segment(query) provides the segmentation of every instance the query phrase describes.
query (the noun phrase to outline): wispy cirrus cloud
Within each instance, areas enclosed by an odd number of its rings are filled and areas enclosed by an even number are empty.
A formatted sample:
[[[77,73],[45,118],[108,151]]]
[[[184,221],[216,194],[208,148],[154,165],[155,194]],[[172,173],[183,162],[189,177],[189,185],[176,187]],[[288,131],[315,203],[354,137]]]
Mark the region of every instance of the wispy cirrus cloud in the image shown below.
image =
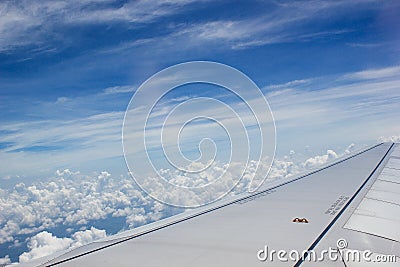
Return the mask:
[[[344,79],[365,80],[379,79],[392,78],[397,79],[400,75],[400,66],[392,66],[394,67],[389,67],[378,69],[374,69],[361,71],[353,73],[346,75],[343,77]]]
[[[367,116],[372,119],[393,119],[399,113],[395,107],[397,102],[400,98],[399,87],[400,89],[400,68],[396,66],[385,68],[368,70],[340,75],[323,77],[317,77],[310,79],[298,80],[279,85],[271,85],[264,88],[266,95],[270,101],[273,109],[275,108],[276,119],[285,121],[289,120],[295,121],[306,115],[317,123],[324,123],[341,122],[348,120],[356,121]],[[306,114],[295,111],[303,109],[310,111]],[[392,114],[392,116],[385,116]]]
[[[220,20],[208,21],[186,25],[176,25],[178,29],[166,37],[159,38],[166,41],[170,38],[184,38],[192,41],[188,43],[193,45],[205,42],[212,43],[223,43],[229,46],[233,49],[241,49],[269,44],[283,43],[296,41],[305,42],[318,39],[329,38],[339,35],[351,33],[354,29],[350,27],[346,29],[340,28],[329,30],[324,30],[317,27],[309,28],[309,23],[315,23],[323,25],[330,24],[334,21],[340,21],[341,17],[340,12],[354,8],[362,9],[369,8],[374,1],[361,1],[313,1],[291,2],[276,2],[276,5],[265,9],[265,13],[250,18],[231,20]]]
[[[8,174],[15,173],[30,175],[36,172],[45,172],[54,171],[54,166],[78,165],[84,162],[107,158],[122,157],[122,151],[120,143],[123,112],[110,112],[76,119],[44,120],[25,122],[3,124],[0,131],[7,134],[0,135],[0,143],[7,144],[0,150],[0,157],[3,164],[7,164]],[[8,176],[3,173],[4,177]]]
[[[32,45],[38,46],[42,49],[53,49],[46,46],[50,40],[60,42],[69,42],[61,31],[67,27],[74,27],[74,25],[90,24],[94,25],[123,22],[133,24],[149,23],[157,19],[179,12],[186,6],[195,1],[189,0],[155,1],[129,1],[123,4],[113,0],[101,1],[93,0],[75,1],[62,1],[58,0],[54,1],[29,1],[22,0],[18,1],[1,1],[0,6],[0,52],[23,46]]]
[[[282,85],[274,85],[265,87],[266,96],[269,101],[277,124],[278,138],[296,140],[296,142],[315,146],[323,146],[327,143],[340,143],[346,139],[349,143],[355,140],[371,144],[375,142],[379,136],[389,136],[400,132],[399,126],[396,118],[400,116],[398,105],[400,98],[400,80],[397,67],[374,69],[351,73],[321,77],[290,82]],[[287,145],[278,142],[278,146],[287,147]],[[296,136],[301,136],[301,140],[296,139]]]
[[[105,88],[103,91],[103,93],[107,95],[111,94],[128,93],[133,93],[135,89],[135,87],[127,85],[125,86],[116,86]]]
[[[281,84],[265,86],[263,90],[271,106],[276,122],[279,136],[294,135],[285,140],[295,140],[296,136],[302,135],[302,145],[319,142],[326,143],[325,139],[321,138],[322,133],[332,137],[331,143],[346,136],[350,139],[345,142],[353,142],[355,137],[366,142],[373,142],[380,136],[390,136],[400,131],[396,122],[399,116],[398,103],[400,99],[400,68],[395,66],[381,69],[373,69],[333,76],[325,76],[291,81]],[[66,97],[50,103],[46,102],[39,103],[36,108],[40,110],[51,109],[56,116],[52,119],[42,119],[20,122],[4,122],[0,128],[0,157],[4,164],[2,169],[3,177],[25,174],[33,169],[49,170],[72,165],[76,166],[85,162],[115,157],[122,157],[121,135],[124,109],[129,101],[127,94],[134,86],[125,85],[112,87],[100,90],[98,94],[76,97]],[[157,129],[163,127],[163,119],[178,103],[189,99],[186,95],[184,97],[174,96],[170,100],[155,108],[148,133],[150,140],[157,139]],[[196,136],[200,133],[218,131],[218,127],[211,123],[203,123],[194,126],[187,132]],[[84,106],[93,101],[97,102],[95,114],[85,112]],[[67,108],[73,113],[71,118],[65,117],[63,112]],[[136,111],[137,116],[146,116],[139,107]],[[138,125],[136,130],[143,131],[143,125]],[[322,127],[320,132],[312,131],[316,127]],[[230,118],[224,118],[223,123],[230,123]],[[212,114],[219,114],[221,110],[212,110]],[[258,103],[249,103],[254,107]],[[174,130],[167,128],[166,132]]]
[[[186,40],[182,42],[173,42],[183,47],[188,46],[197,46],[201,43],[222,43],[234,49],[241,49],[269,44],[297,41],[308,41],[346,34],[353,31],[352,27],[346,28],[333,28],[329,31],[321,27],[341,20],[343,11],[349,12],[353,9],[371,9],[380,10],[380,6],[375,4],[376,0],[338,1],[330,1],[318,0],[316,1],[286,2],[271,2],[265,5],[259,3],[264,12],[251,17],[223,19],[218,20],[208,19],[186,23],[169,23],[164,26],[162,31],[153,36],[137,37],[112,43],[106,50],[111,51],[130,48],[142,45],[156,45],[162,42],[166,45],[171,41]],[[45,1],[35,2],[23,1],[8,1],[0,3],[0,51],[6,51],[13,48],[30,45],[36,45],[41,50],[55,51],[51,41],[67,46],[72,45],[73,40],[68,40],[68,29],[80,26],[124,24],[122,28],[128,29],[144,27],[163,18],[181,13],[186,10],[193,10],[204,1],[183,0],[165,1],[129,1],[121,5],[116,1],[98,1],[94,0],[76,1]],[[316,25],[320,24],[321,28],[315,27],[309,27],[310,23]]]

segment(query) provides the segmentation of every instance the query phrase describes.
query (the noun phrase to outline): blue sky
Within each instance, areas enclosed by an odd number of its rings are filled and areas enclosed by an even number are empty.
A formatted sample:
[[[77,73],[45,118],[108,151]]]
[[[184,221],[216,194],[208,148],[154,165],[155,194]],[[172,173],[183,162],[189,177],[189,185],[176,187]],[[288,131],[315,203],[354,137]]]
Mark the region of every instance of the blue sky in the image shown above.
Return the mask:
[[[269,101],[277,123],[278,153],[284,154],[291,150],[312,146],[317,153],[331,147],[343,147],[351,143],[368,144],[375,142],[382,136],[398,135],[400,130],[397,124],[399,92],[399,50],[400,32],[398,28],[400,7],[397,1],[194,1],[187,0],[167,1],[86,1],[2,1],[0,11],[0,109],[1,115],[0,142],[1,174],[5,184],[13,183],[11,177],[29,177],[52,173],[57,169],[66,167],[94,171],[100,166],[124,173],[126,169],[121,156],[120,134],[123,114],[135,89],[154,73],[174,64],[194,60],[210,60],[230,65],[242,71],[257,83]]]

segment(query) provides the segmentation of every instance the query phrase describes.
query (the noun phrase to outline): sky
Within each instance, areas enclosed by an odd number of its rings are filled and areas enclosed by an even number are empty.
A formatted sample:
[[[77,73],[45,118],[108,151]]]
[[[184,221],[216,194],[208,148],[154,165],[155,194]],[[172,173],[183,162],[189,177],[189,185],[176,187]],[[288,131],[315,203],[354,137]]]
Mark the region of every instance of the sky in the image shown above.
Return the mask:
[[[270,106],[276,125],[276,157],[272,177],[284,177],[348,153],[349,149],[360,148],[383,141],[399,141],[400,59],[400,5],[398,1],[357,0],[353,1],[193,1],[189,0],[149,1],[74,0],[0,1],[0,223],[0,243],[8,249],[0,258],[10,254],[12,261],[18,261],[18,254],[25,253],[21,261],[43,254],[37,251],[40,242],[56,242],[62,248],[78,244],[77,238],[82,235],[103,236],[102,230],[90,228],[94,221],[125,216],[125,227],[132,227],[175,214],[178,210],[160,206],[132,185],[126,177],[128,170],[124,160],[121,140],[122,126],[125,112],[133,95],[144,82],[157,72],[173,65],[190,61],[211,61],[228,65],[247,75],[260,89]],[[186,86],[159,103],[155,114],[165,117],[178,103],[194,97],[212,97],[234,106],[238,106],[237,99],[230,97],[220,88]],[[86,210],[80,203],[93,201],[99,196],[99,207],[111,207],[96,218],[95,211]],[[167,176],[179,183],[187,181],[172,170],[164,170]],[[60,199],[60,194],[70,196],[76,203],[67,208]],[[212,177],[219,173],[221,166],[216,166],[205,176]],[[50,199],[55,206],[43,208],[40,204]],[[152,127],[160,127],[162,120],[154,118]],[[205,132],[221,136],[210,125]],[[85,187],[87,181],[92,181],[94,188]],[[63,231],[56,229],[67,220]],[[74,189],[81,193],[73,199]],[[197,152],[188,153],[188,157],[195,157]],[[50,211],[62,207],[57,214]],[[208,113],[215,112],[210,105]],[[199,135],[205,133],[194,128]]]

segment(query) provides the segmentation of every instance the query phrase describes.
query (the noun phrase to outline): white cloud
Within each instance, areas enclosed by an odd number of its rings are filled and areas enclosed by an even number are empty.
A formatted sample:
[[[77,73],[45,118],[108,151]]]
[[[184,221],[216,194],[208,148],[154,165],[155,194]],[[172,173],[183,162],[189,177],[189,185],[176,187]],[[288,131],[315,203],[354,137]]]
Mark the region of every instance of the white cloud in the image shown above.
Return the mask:
[[[84,231],[80,231],[76,232],[72,235],[72,241],[71,248],[75,248],[89,243],[95,240],[101,239],[106,237],[106,231],[97,229],[95,227],[91,227],[90,229]]]
[[[350,144],[347,148],[346,147],[345,154],[349,154],[353,152],[355,148],[356,145],[354,143]]]
[[[10,220],[6,222],[5,223],[4,215],[3,215],[0,217],[2,220],[0,232],[0,244],[7,242],[10,242],[14,240],[13,234],[14,234],[20,231],[19,221],[16,221]],[[1,203],[4,209],[4,200],[2,200],[2,203]],[[12,209],[12,205],[11,205],[7,207]]]
[[[393,142],[400,143],[400,135],[394,135],[390,136],[381,136],[379,139],[379,141],[384,142]]]
[[[347,78],[359,76],[351,73],[336,76],[320,77],[291,81],[281,84],[268,86],[263,89],[272,109],[277,126],[278,135],[285,136],[285,140],[295,140],[301,146],[312,143],[316,145],[349,142],[353,140],[366,143],[372,143],[380,136],[389,136],[400,131],[397,120],[400,115],[398,104],[400,97],[400,76],[393,73],[393,69],[398,70],[399,66],[381,69],[365,70],[360,73],[380,73],[379,78],[358,80]],[[39,170],[45,172],[56,170],[50,168],[64,168],[66,161],[71,166],[77,166],[92,161],[115,157],[122,156],[121,139],[122,122],[124,111],[101,113],[74,119],[5,123],[1,125],[0,129],[3,133],[0,137],[0,142],[11,144],[0,150],[0,157],[3,164],[0,175],[7,178],[31,174],[32,170]],[[153,115],[158,117],[152,123],[152,129],[147,132],[149,137],[156,137],[157,129],[161,127],[163,123],[162,119],[178,103],[171,101],[166,103],[160,108],[156,108]],[[208,131],[212,137],[214,127],[208,124],[203,124],[191,128],[194,133]],[[100,94],[129,90],[129,86],[116,86],[104,90]],[[30,151],[25,149],[37,146],[53,148],[56,150]],[[79,100],[79,103],[91,102],[92,94]],[[139,116],[146,116],[139,107],[135,112]],[[316,127],[323,128],[320,132],[307,132]],[[219,114],[220,110],[212,110],[211,114]],[[108,96],[100,102],[106,104]],[[228,117],[222,122],[230,123]],[[74,102],[74,98],[69,98],[68,102]],[[242,117],[246,122],[250,122],[246,117]],[[141,129],[142,125],[137,125],[136,129]],[[331,139],[322,139],[321,134],[326,137]],[[249,103],[254,107],[258,103]],[[298,135],[303,136],[299,141]],[[371,75],[378,78],[378,74]],[[348,136],[349,140],[342,140]]]
[[[59,251],[64,250],[70,247],[72,240],[68,238],[58,238],[54,236],[50,233],[46,231],[43,231],[34,236],[30,238],[28,242],[28,246],[29,252],[25,252],[19,256],[19,261],[22,263],[27,262],[33,259],[35,259],[49,255],[53,254],[55,252]]]
[[[233,20],[216,20],[190,24],[180,25],[176,25],[177,31],[165,37],[161,37],[163,44],[168,43],[170,39],[184,38],[185,42],[181,42],[183,46],[187,45],[192,46],[200,45],[206,42],[210,44],[217,43],[224,47],[228,46],[233,49],[242,49],[255,46],[259,46],[270,44],[297,41],[308,41],[320,38],[344,34],[352,31],[352,29],[344,29],[327,31],[325,30],[318,30],[318,26],[311,29],[305,25],[318,21],[323,22],[328,16],[333,22],[343,9],[348,10],[355,7],[359,10],[365,7],[371,8],[371,1],[361,1],[308,1],[281,3],[271,3],[262,15],[249,18]],[[155,38],[154,41],[160,41],[160,38]]]
[[[110,94],[127,93],[133,93],[135,89],[135,87],[134,86],[130,86],[126,85],[128,86],[116,86],[105,88],[103,91],[103,93],[107,95]]]
[[[155,36],[127,41],[108,51],[116,51],[151,42],[156,45],[162,43],[163,47],[172,40],[178,41],[182,47],[187,46],[191,47],[201,45],[205,42],[210,43],[216,43],[236,49],[275,43],[297,41],[307,41],[322,37],[342,34],[351,31],[351,29],[326,31],[310,30],[307,24],[317,21],[322,23],[328,17],[333,21],[340,18],[341,11],[355,9],[360,10],[364,8],[382,8],[378,5],[371,5],[378,1],[373,0],[367,1],[327,1],[319,0],[317,1],[307,1],[283,3],[269,3],[261,15],[248,19],[218,20],[187,24],[169,26],[170,32],[163,36]],[[38,2],[25,1],[21,4],[12,1],[0,3],[0,35],[4,38],[0,38],[0,51],[31,44],[38,46],[41,51],[54,51],[53,47],[48,47],[46,40],[51,38],[60,43],[68,44],[71,40],[63,40],[58,33],[63,27],[89,24],[107,24],[123,22],[129,24],[130,29],[135,26],[153,22],[165,17],[180,13],[184,10],[196,8],[199,1],[190,0],[156,1],[129,1],[121,5],[112,5],[113,1],[106,1],[99,5],[97,0],[76,1],[46,0]],[[182,41],[176,39],[182,37]]]
[[[69,42],[65,40],[62,40],[57,32],[66,25],[99,24],[117,22],[140,23],[148,23],[160,18],[174,14],[181,11],[186,6],[194,1],[191,0],[151,1],[140,0],[125,3],[121,6],[112,5],[113,1],[86,0],[82,1],[75,0],[69,1],[55,0],[44,0],[39,2],[27,1],[4,1],[0,2],[0,40],[0,51],[12,49],[19,46],[30,45],[35,45],[41,47],[40,50],[54,50],[45,44],[50,38],[60,42]]]
[[[0,210],[4,211],[0,215],[0,243],[12,242],[22,234],[31,234],[48,229],[56,228],[62,225],[69,227],[86,226],[90,221],[122,216],[136,216],[133,223],[127,219],[127,226],[133,227],[176,213],[177,209],[161,206],[152,199],[138,190],[131,178],[127,177],[116,177],[105,171],[91,175],[84,175],[79,172],[66,169],[57,171],[55,176],[46,181],[38,182],[31,185],[19,183],[9,190],[0,190]],[[70,237],[82,243],[88,236],[81,234]],[[139,219],[142,215],[146,218]]]
[[[58,97],[56,101],[56,104],[62,104],[67,102],[68,100],[69,102],[69,98],[67,97]]]
[[[313,169],[328,162],[333,160],[337,158],[339,156],[332,150],[327,150],[327,153],[323,155],[318,155],[314,157],[310,158],[305,161],[304,166],[307,169]]]
[[[141,0],[137,1],[128,2],[119,7],[100,8],[90,11],[80,8],[79,12],[65,17],[66,22],[71,23],[102,23],[106,22],[119,21],[143,23],[151,22],[159,18],[179,12],[185,6],[195,1],[191,0],[177,0],[163,1],[159,0],[153,1],[145,1]]]
[[[300,85],[305,85],[309,84],[314,80],[312,79],[302,79],[298,80],[295,80],[287,82],[283,84],[277,84],[271,85],[266,87],[266,89],[271,90],[279,89],[288,90],[293,87],[297,87]],[[278,93],[281,91],[274,91],[274,93]]]
[[[91,230],[80,231],[73,234],[71,238],[59,238],[46,231],[43,231],[30,238],[27,245],[29,250],[28,252],[25,252],[19,256],[19,262],[22,263],[28,262],[35,259],[50,255],[56,252],[75,248],[84,245],[93,241],[99,239],[106,237],[106,233],[105,230],[101,230],[91,227]]]
[[[303,146],[309,144],[316,146],[322,146],[329,144],[347,143],[353,140],[367,144],[373,144],[379,136],[389,136],[399,132],[399,126],[397,122],[400,112],[397,106],[400,99],[400,76],[392,71],[398,67],[362,71],[375,79],[353,78],[348,77],[359,77],[353,73],[323,77],[316,77],[309,79],[264,87],[263,89],[270,104],[273,112],[278,132],[276,137],[294,141],[288,149],[293,148],[293,144],[297,143]]]
[[[398,78],[400,74],[400,66],[394,66],[392,67],[382,68],[378,69],[374,69],[361,71],[350,74],[344,76],[344,78],[350,79],[361,80],[379,79],[386,78]]]
[[[11,261],[8,255],[7,254],[4,258],[0,258],[0,265],[6,265],[11,263]]]
[[[48,120],[16,123],[2,124],[0,129],[11,134],[4,134],[0,136],[0,142],[6,142],[12,144],[8,147],[0,151],[0,157],[2,162],[8,171],[3,168],[0,172],[2,176],[14,174],[19,174],[32,175],[32,170],[48,172],[54,170],[54,168],[62,168],[66,161],[70,166],[79,165],[84,161],[116,157],[122,155],[121,142],[121,135],[123,112],[110,112],[76,119],[64,120]],[[36,147],[44,147],[42,151],[29,150]],[[51,150],[46,150],[47,146]]]
[[[56,170],[56,174],[59,176],[74,175],[78,175],[80,172],[79,171],[75,172],[68,170],[70,169],[65,169],[63,170]]]

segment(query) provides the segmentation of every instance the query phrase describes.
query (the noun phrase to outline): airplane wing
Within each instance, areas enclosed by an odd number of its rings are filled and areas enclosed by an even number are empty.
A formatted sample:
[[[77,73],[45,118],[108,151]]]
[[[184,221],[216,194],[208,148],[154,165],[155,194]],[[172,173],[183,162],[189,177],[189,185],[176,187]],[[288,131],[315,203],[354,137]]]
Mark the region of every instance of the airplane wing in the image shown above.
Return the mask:
[[[218,203],[175,216],[91,243],[82,247],[45,258],[39,259],[21,266],[190,266],[344,266],[372,266],[386,262],[383,266],[398,266],[400,259],[400,144],[382,143],[337,160],[307,174],[269,184],[267,188],[252,194],[247,194],[228,199]],[[347,258],[346,253],[355,257],[360,255],[360,259]],[[329,254],[337,255],[338,259],[331,259]],[[367,253],[368,258],[359,253]]]

